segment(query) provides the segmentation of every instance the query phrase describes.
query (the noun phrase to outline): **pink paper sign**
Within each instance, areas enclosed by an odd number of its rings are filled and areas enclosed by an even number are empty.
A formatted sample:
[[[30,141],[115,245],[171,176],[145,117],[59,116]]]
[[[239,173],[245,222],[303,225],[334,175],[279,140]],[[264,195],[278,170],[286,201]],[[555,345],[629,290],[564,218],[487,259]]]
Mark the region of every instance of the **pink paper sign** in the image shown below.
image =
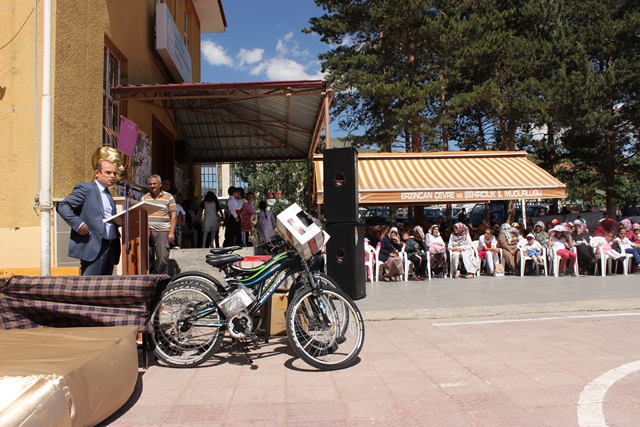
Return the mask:
[[[120,130],[118,142],[118,150],[128,155],[133,155],[138,135],[138,126],[133,122],[121,115],[120,126]]]

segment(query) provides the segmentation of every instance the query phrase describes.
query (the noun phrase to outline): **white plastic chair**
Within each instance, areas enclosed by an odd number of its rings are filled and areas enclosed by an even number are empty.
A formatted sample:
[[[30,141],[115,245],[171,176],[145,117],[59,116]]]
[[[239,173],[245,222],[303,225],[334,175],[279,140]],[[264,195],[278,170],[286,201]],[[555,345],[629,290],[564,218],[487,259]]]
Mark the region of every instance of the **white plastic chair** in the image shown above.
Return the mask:
[[[629,266],[629,261],[633,256],[632,254],[628,254],[624,253],[620,259],[616,260],[609,256],[601,252],[598,257],[600,261],[600,265],[601,275],[604,277],[607,273],[607,271],[612,272],[612,262],[615,261],[621,261],[623,266],[623,274],[626,275],[628,274]],[[599,236],[591,238],[590,243],[592,247],[596,250],[600,246],[606,243],[606,238]],[[597,272],[598,264],[597,262],[594,267],[594,274],[598,273]],[[615,265],[617,274],[617,267],[618,263],[616,262]]]
[[[607,258],[606,254],[598,253],[597,258],[599,260],[601,275],[602,277],[606,276],[607,268]],[[602,245],[606,244],[606,238],[599,236],[595,236],[590,239],[590,245],[594,248],[594,252],[598,250],[597,248]],[[594,275],[597,274],[598,262],[594,263]]]
[[[404,281],[408,281],[409,273],[409,269],[410,267],[413,273],[413,263],[408,259],[408,255],[405,250],[406,246],[406,243],[403,243],[401,252],[400,253],[401,258],[402,256],[404,271]]]
[[[380,275],[380,266],[384,265],[384,262],[379,260],[380,244],[378,244],[374,250],[375,258],[375,271],[374,273],[375,281],[379,281]]]
[[[522,248],[527,244],[526,240],[517,242],[517,246],[519,250],[520,256],[520,270],[521,268],[520,276],[523,278],[526,264],[526,261],[532,261],[533,264],[533,259],[525,253],[525,252]],[[546,248],[540,245],[542,249],[541,251],[541,255],[543,259],[544,271],[544,275],[547,276],[548,269],[547,260],[547,253]],[[539,274],[539,268],[540,268],[539,264],[535,264],[537,274]]]
[[[448,249],[449,261],[449,274],[452,279],[455,275],[457,271],[453,269],[453,251],[452,249]],[[476,278],[480,276],[481,264],[481,260],[479,257],[477,248],[477,244],[473,245],[472,243],[472,248],[474,252],[474,254],[478,263],[479,268],[477,270],[475,274]],[[462,259],[459,263],[463,263]],[[458,256],[458,254],[455,255]]]
[[[411,272],[415,274],[414,269],[413,262],[408,259],[408,255],[406,251],[406,244],[405,244],[401,253],[403,258],[405,275],[404,281],[408,281],[409,275],[410,274],[409,270],[411,269]],[[429,280],[431,280],[431,273],[430,256],[427,252],[426,260],[427,266],[425,271]]]
[[[558,256],[553,248],[549,248],[548,254],[551,264],[553,271],[554,277],[559,277],[559,272],[560,256]],[[574,270],[577,276],[579,276],[579,268],[577,260],[574,264]],[[575,247],[573,247],[569,250],[577,254],[577,251]]]
[[[482,268],[482,263],[484,262],[486,267],[488,268],[488,266],[486,260],[484,260],[480,259],[479,254],[481,248],[480,245],[480,241],[475,239],[472,243],[474,247],[475,249],[476,247],[476,255],[480,264],[480,271]],[[504,265],[503,254],[503,252],[502,248],[499,248],[499,259],[500,263]],[[486,274],[489,274],[488,270]]]
[[[365,262],[364,260],[366,276],[367,280],[373,281],[377,280],[374,268],[376,263],[376,253],[374,248],[369,245],[365,245]]]

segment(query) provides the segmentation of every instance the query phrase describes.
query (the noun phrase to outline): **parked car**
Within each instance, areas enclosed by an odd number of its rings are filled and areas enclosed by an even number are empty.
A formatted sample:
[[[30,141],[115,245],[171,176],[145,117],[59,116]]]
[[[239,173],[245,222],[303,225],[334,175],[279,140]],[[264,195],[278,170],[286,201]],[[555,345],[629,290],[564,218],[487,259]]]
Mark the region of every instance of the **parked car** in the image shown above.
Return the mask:
[[[360,217],[360,221],[366,225],[390,225],[390,216],[388,208],[368,208]],[[396,224],[404,224],[408,221],[408,217],[396,214]]]
[[[496,202],[490,202],[489,207],[489,218],[494,217],[498,220],[499,223],[503,223],[506,218],[506,212],[504,203],[501,200]],[[469,217],[469,221],[474,228],[481,224],[483,219],[485,219],[485,203],[477,203],[471,211]]]
[[[423,211],[424,213],[424,220],[429,222],[430,223],[435,223],[435,222],[438,217],[442,217],[444,219],[446,216],[445,211],[438,207],[425,207]]]
[[[543,216],[548,214],[549,207],[544,205],[530,205],[532,206],[527,206],[526,210],[526,214],[527,218],[538,216]],[[517,208],[515,212],[515,217],[517,221],[522,221],[522,213],[521,208]],[[536,212],[541,213],[541,215],[536,215]]]

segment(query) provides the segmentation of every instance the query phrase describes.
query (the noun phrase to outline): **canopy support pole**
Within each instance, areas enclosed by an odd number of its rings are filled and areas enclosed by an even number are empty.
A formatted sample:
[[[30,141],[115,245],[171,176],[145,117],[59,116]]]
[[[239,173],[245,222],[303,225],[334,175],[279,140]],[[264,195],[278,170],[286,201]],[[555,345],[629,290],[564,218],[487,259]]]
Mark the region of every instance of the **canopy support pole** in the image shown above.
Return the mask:
[[[324,102],[325,124],[325,149],[329,149],[330,147],[330,136],[329,121],[330,123],[329,117],[330,119],[329,112],[329,96],[325,94],[324,98]]]

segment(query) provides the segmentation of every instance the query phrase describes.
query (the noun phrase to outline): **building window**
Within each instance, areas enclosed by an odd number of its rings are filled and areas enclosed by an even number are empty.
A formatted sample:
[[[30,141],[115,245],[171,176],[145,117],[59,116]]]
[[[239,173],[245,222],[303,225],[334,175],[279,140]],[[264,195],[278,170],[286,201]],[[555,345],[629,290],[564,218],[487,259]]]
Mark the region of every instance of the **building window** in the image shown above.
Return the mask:
[[[209,190],[215,193],[218,197],[222,195],[220,185],[220,164],[201,165],[201,193],[203,197]]]
[[[126,115],[119,101],[115,100],[111,92],[111,88],[117,86],[126,84],[126,58],[114,47],[105,44],[104,51],[103,99],[103,138],[102,145],[113,147],[117,147],[117,136],[119,132],[119,127],[120,115]]]
[[[242,179],[237,173],[235,166],[233,168],[232,166],[231,177],[232,185],[236,187],[242,188],[246,191],[249,187],[249,183],[246,182],[242,180]]]

